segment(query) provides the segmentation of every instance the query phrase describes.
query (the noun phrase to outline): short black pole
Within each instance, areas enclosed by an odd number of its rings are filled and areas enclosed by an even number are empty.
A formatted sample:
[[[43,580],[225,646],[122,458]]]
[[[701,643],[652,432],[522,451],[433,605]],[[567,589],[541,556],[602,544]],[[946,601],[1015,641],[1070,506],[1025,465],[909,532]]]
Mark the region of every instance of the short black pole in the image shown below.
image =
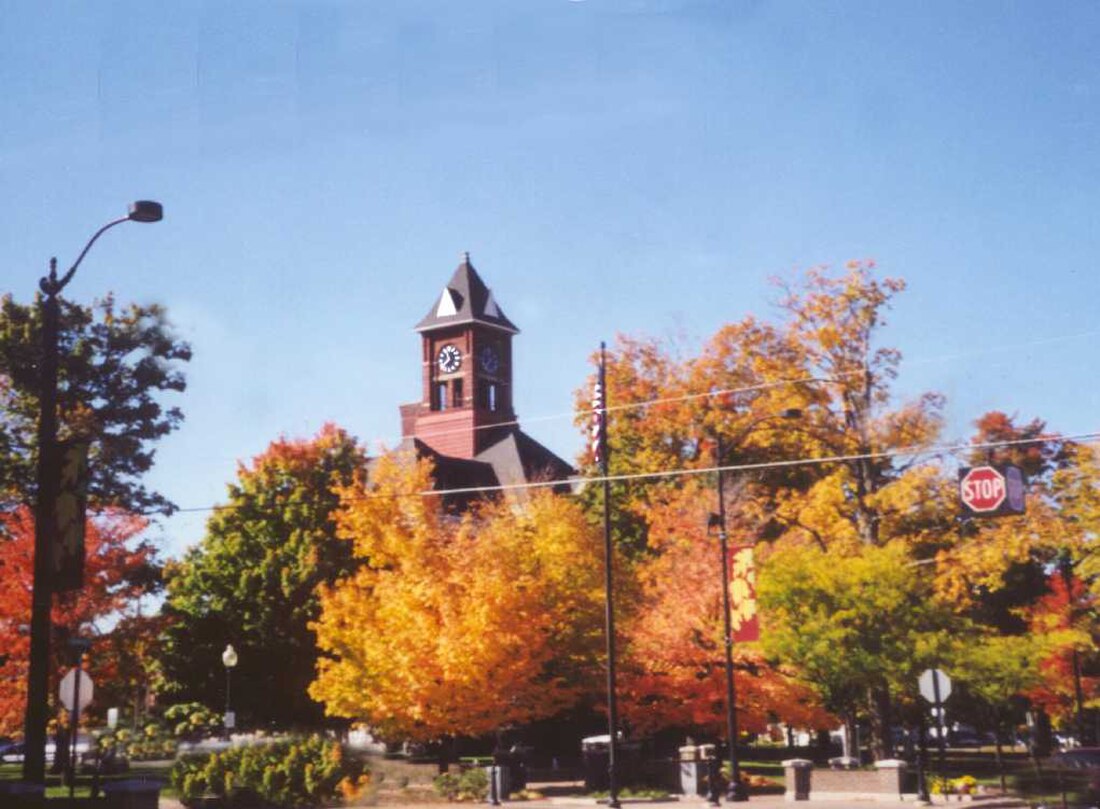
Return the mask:
[[[733,654],[733,637],[731,621],[731,608],[729,590],[729,560],[724,493],[724,476],[721,468],[724,462],[723,440],[719,434],[716,438],[718,521],[721,561],[722,607],[724,637],[728,751],[731,774],[726,799],[731,802],[743,802],[749,799],[748,792],[742,783],[737,752],[738,726],[737,722]]]
[[[70,801],[74,798],[77,773],[79,769],[77,756],[78,752],[77,746],[78,742],[80,711],[80,692],[83,652],[78,650],[77,664],[74,678],[73,709],[71,715],[71,751],[69,763],[69,795]]]
[[[615,628],[613,598],[613,549],[610,510],[609,454],[607,437],[608,425],[607,411],[608,395],[606,384],[606,345],[601,341],[600,353],[599,384],[601,399],[599,406],[603,411],[599,414],[601,429],[598,437],[600,473],[603,479],[603,523],[605,547],[605,613],[607,660],[608,722],[609,733],[608,758],[609,808],[618,809],[621,805],[618,798],[618,788],[616,760],[618,719],[617,715],[616,682]]]
[[[931,803],[927,780],[927,739],[926,724],[923,705],[919,705],[919,731],[917,759],[917,782],[918,800],[923,803]]]
[[[720,806],[720,795],[719,782],[720,772],[719,757],[716,750],[707,760],[708,782],[708,801],[711,806]]]
[[[946,769],[946,737],[945,710],[941,694],[938,669],[932,668],[932,677],[934,704],[937,714],[937,721],[939,760],[938,764],[940,788],[945,795],[947,782]]]
[[[494,806],[499,806],[501,802],[499,797],[498,778],[498,767],[495,762],[489,766],[490,785],[490,804]]]

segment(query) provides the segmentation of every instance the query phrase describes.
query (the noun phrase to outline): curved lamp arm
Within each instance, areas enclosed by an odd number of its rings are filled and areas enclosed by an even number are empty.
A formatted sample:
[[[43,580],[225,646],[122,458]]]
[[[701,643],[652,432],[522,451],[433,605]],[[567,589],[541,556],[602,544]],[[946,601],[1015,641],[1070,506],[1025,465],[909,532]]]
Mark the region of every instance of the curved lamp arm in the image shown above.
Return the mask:
[[[50,272],[49,276],[40,280],[39,285],[43,292],[49,295],[56,295],[69,283],[80,264],[98,238],[109,229],[124,222],[131,221],[148,223],[160,221],[163,217],[163,208],[160,203],[149,200],[140,200],[130,204],[128,215],[108,222],[93,234],[71,267],[59,281],[56,276],[56,259],[51,259]]]

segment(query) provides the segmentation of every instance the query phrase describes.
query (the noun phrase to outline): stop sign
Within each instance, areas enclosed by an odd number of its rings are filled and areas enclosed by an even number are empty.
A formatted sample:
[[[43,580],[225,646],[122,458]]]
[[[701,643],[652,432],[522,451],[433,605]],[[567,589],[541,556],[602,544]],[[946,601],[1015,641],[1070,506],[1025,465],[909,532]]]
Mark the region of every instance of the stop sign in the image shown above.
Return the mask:
[[[969,469],[960,480],[960,499],[971,511],[979,513],[997,511],[1005,501],[1007,490],[1004,474],[992,466],[980,466]]]

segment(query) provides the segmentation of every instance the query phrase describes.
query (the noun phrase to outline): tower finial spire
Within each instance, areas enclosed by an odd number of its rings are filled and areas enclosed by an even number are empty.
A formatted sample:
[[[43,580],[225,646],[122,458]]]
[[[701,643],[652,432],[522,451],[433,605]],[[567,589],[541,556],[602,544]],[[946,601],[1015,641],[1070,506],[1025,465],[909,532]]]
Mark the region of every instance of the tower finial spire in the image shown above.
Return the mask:
[[[469,251],[463,251],[463,263],[469,266],[470,262],[470,255]]]

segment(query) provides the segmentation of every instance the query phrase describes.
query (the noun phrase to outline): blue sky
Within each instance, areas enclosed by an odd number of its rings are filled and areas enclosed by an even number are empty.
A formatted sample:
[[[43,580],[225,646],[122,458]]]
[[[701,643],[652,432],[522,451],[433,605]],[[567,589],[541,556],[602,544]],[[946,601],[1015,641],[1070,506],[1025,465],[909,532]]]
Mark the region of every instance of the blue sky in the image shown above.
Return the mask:
[[[151,483],[186,508],[219,502],[236,466],[281,434],[304,437],[331,419],[371,442],[398,439],[397,405],[419,397],[418,339],[411,328],[428,310],[465,249],[517,326],[516,405],[530,432],[569,459],[582,443],[569,419],[531,420],[568,411],[593,349],[617,332],[702,336],[750,312],[768,316],[775,294],[766,279],[811,266],[869,257],[911,285],[896,306],[885,338],[906,354],[899,391],[939,390],[948,396],[949,437],[967,436],[970,421],[991,407],[1042,418],[1066,434],[1095,430],[1100,402],[1097,313],[1100,191],[1100,5],[1082,2],[769,2],[765,0],[509,0],[497,2],[100,3],[11,1],[0,19],[0,288],[28,300],[51,254],[69,264],[92,232],[137,197],[163,201],[164,223],[118,227],[96,245],[68,292],[83,301],[113,290],[122,301],[161,301],[196,352],[181,405],[187,424],[162,444]],[[199,513],[165,523],[165,549],[172,554],[202,535]]]

